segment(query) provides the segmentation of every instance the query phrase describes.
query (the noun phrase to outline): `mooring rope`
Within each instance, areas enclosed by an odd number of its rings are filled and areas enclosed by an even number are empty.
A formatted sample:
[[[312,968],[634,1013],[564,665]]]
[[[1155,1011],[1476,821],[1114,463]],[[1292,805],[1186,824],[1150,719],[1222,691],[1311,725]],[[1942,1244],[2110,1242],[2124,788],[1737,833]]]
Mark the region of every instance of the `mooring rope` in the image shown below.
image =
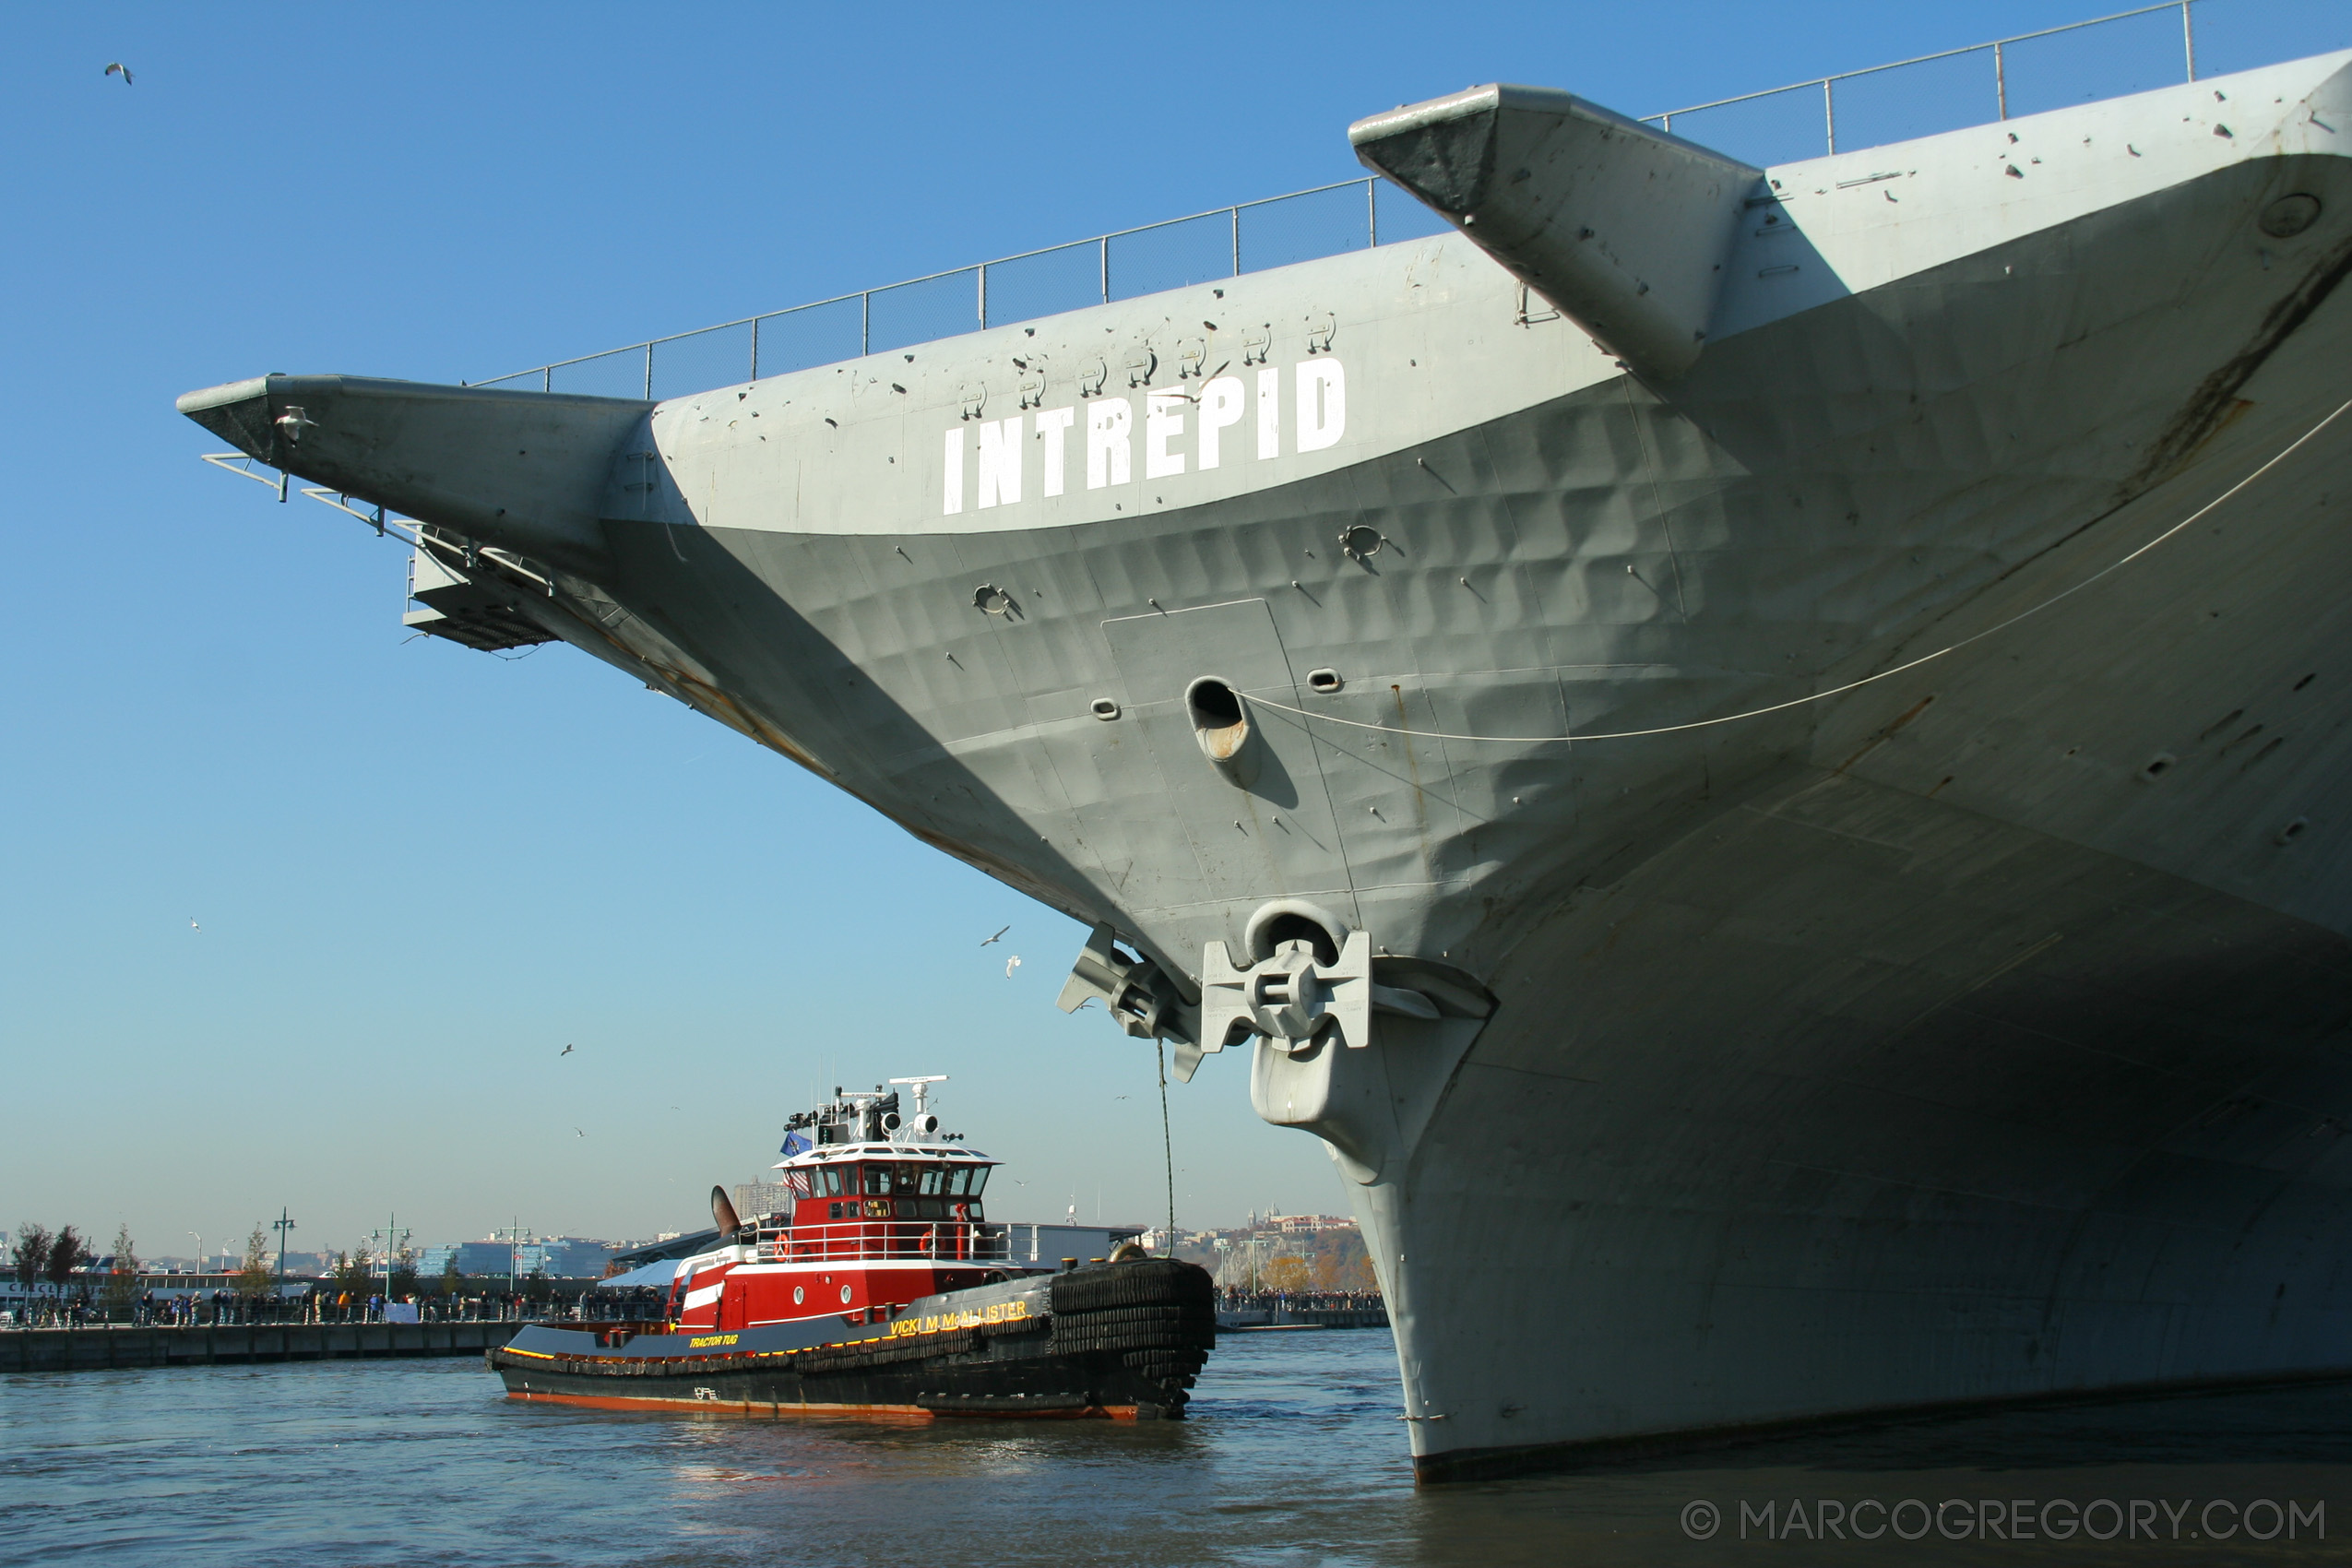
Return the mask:
[[[1832,688],[1738,713],[1677,724],[1611,732],[1533,736],[1492,736],[1402,730],[1396,726],[1348,719],[1291,706],[1253,695],[1246,701],[1323,723],[1431,739],[1479,742],[1529,744],[1621,740],[1659,735],[1732,723],[1822,701],[1900,674],[2005,630],[2088,588],[2144,556],[2247,490],[2352,409],[2352,399],[2346,400],[2280,451],[2212,501],[2118,560],[2045,600],[1990,627],[1892,668]]]
[[[1170,1133],[1165,1056],[1165,1039],[1155,1038],[1158,1068],[1158,1086],[1163,1122],[1163,1144],[1167,1185],[1168,1238],[1165,1248],[1167,1254],[1172,1256],[1175,1251],[1175,1209],[1173,1190],[1172,1137]]]

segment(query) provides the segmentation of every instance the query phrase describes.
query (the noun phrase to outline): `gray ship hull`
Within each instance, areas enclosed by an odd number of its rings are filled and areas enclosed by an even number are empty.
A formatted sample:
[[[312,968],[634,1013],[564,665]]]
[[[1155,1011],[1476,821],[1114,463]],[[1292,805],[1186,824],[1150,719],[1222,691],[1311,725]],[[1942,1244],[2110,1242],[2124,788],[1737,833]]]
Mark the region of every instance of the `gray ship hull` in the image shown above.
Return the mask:
[[[1252,1045],[1259,1111],[1322,1136],[1356,1195],[1396,1325],[1416,1461],[1433,1477],[1859,1412],[2352,1370],[2352,798],[2346,748],[2352,428],[2328,427],[2352,330],[2352,166],[2313,125],[2352,104],[2341,58],[2228,79],[2247,118],[2208,86],[1775,172],[1742,208],[1704,353],[1669,374],[1630,369],[1461,236],[1369,252],[654,407],[280,376],[183,402],[255,455],[424,520],[450,589],[576,644],[809,766],[939,848],[1118,936],[1141,966],[1122,1016],[1206,1050],[1247,1042],[1218,976],[1270,973],[1283,919],[1323,926],[1333,1027]],[[525,427],[577,446],[568,491],[503,457]],[[1238,695],[1248,726],[1231,756],[1192,694],[1205,677]],[[1214,468],[1202,429],[1253,387],[1274,432],[1236,412]],[[2273,236],[2287,195],[2315,197],[2321,220]]]

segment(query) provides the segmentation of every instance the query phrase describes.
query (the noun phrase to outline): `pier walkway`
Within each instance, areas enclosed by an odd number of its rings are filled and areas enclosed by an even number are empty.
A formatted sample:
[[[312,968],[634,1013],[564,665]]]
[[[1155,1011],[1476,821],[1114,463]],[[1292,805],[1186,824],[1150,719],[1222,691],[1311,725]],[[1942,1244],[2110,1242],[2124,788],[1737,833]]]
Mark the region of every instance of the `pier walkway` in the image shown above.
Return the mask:
[[[411,1358],[478,1355],[506,1343],[522,1324],[490,1321],[408,1324],[305,1324],[182,1326],[100,1326],[0,1331],[0,1372],[255,1363],[367,1358]]]

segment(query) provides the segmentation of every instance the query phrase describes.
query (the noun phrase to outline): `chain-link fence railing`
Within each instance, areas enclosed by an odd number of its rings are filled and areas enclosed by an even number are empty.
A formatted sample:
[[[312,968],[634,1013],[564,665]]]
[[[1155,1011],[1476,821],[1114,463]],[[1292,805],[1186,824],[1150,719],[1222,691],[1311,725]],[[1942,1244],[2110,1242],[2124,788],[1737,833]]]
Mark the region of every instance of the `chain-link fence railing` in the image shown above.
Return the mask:
[[[475,383],[479,386],[656,399],[834,362],[1003,325],[1444,232],[1444,222],[1397,188],[1373,177],[1245,204],[997,260]]]
[[[971,331],[1445,232],[1448,225],[1420,202],[1384,180],[1368,177],[1096,237],[498,377],[474,385],[657,399],[826,364]],[[2162,5],[1648,116],[1660,128],[1766,167],[1853,148],[1889,143],[2197,78],[2196,6],[2213,0],[2169,0]]]
[[[2195,0],[2170,0],[2165,4],[1648,116],[1647,123],[1765,168],[1848,149],[1878,146],[2196,79]]]

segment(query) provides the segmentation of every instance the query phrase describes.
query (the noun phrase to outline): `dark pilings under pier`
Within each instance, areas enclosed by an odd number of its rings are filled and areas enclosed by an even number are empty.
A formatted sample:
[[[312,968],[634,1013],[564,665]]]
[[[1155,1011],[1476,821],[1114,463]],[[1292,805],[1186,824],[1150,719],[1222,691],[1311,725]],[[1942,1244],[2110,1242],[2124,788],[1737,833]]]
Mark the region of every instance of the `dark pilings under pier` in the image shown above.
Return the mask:
[[[513,1322],[455,1322],[413,1324],[267,1324],[208,1326],[109,1326],[0,1331],[0,1373],[143,1367],[237,1364],[368,1358],[408,1358],[476,1355],[505,1345],[522,1325]]]

